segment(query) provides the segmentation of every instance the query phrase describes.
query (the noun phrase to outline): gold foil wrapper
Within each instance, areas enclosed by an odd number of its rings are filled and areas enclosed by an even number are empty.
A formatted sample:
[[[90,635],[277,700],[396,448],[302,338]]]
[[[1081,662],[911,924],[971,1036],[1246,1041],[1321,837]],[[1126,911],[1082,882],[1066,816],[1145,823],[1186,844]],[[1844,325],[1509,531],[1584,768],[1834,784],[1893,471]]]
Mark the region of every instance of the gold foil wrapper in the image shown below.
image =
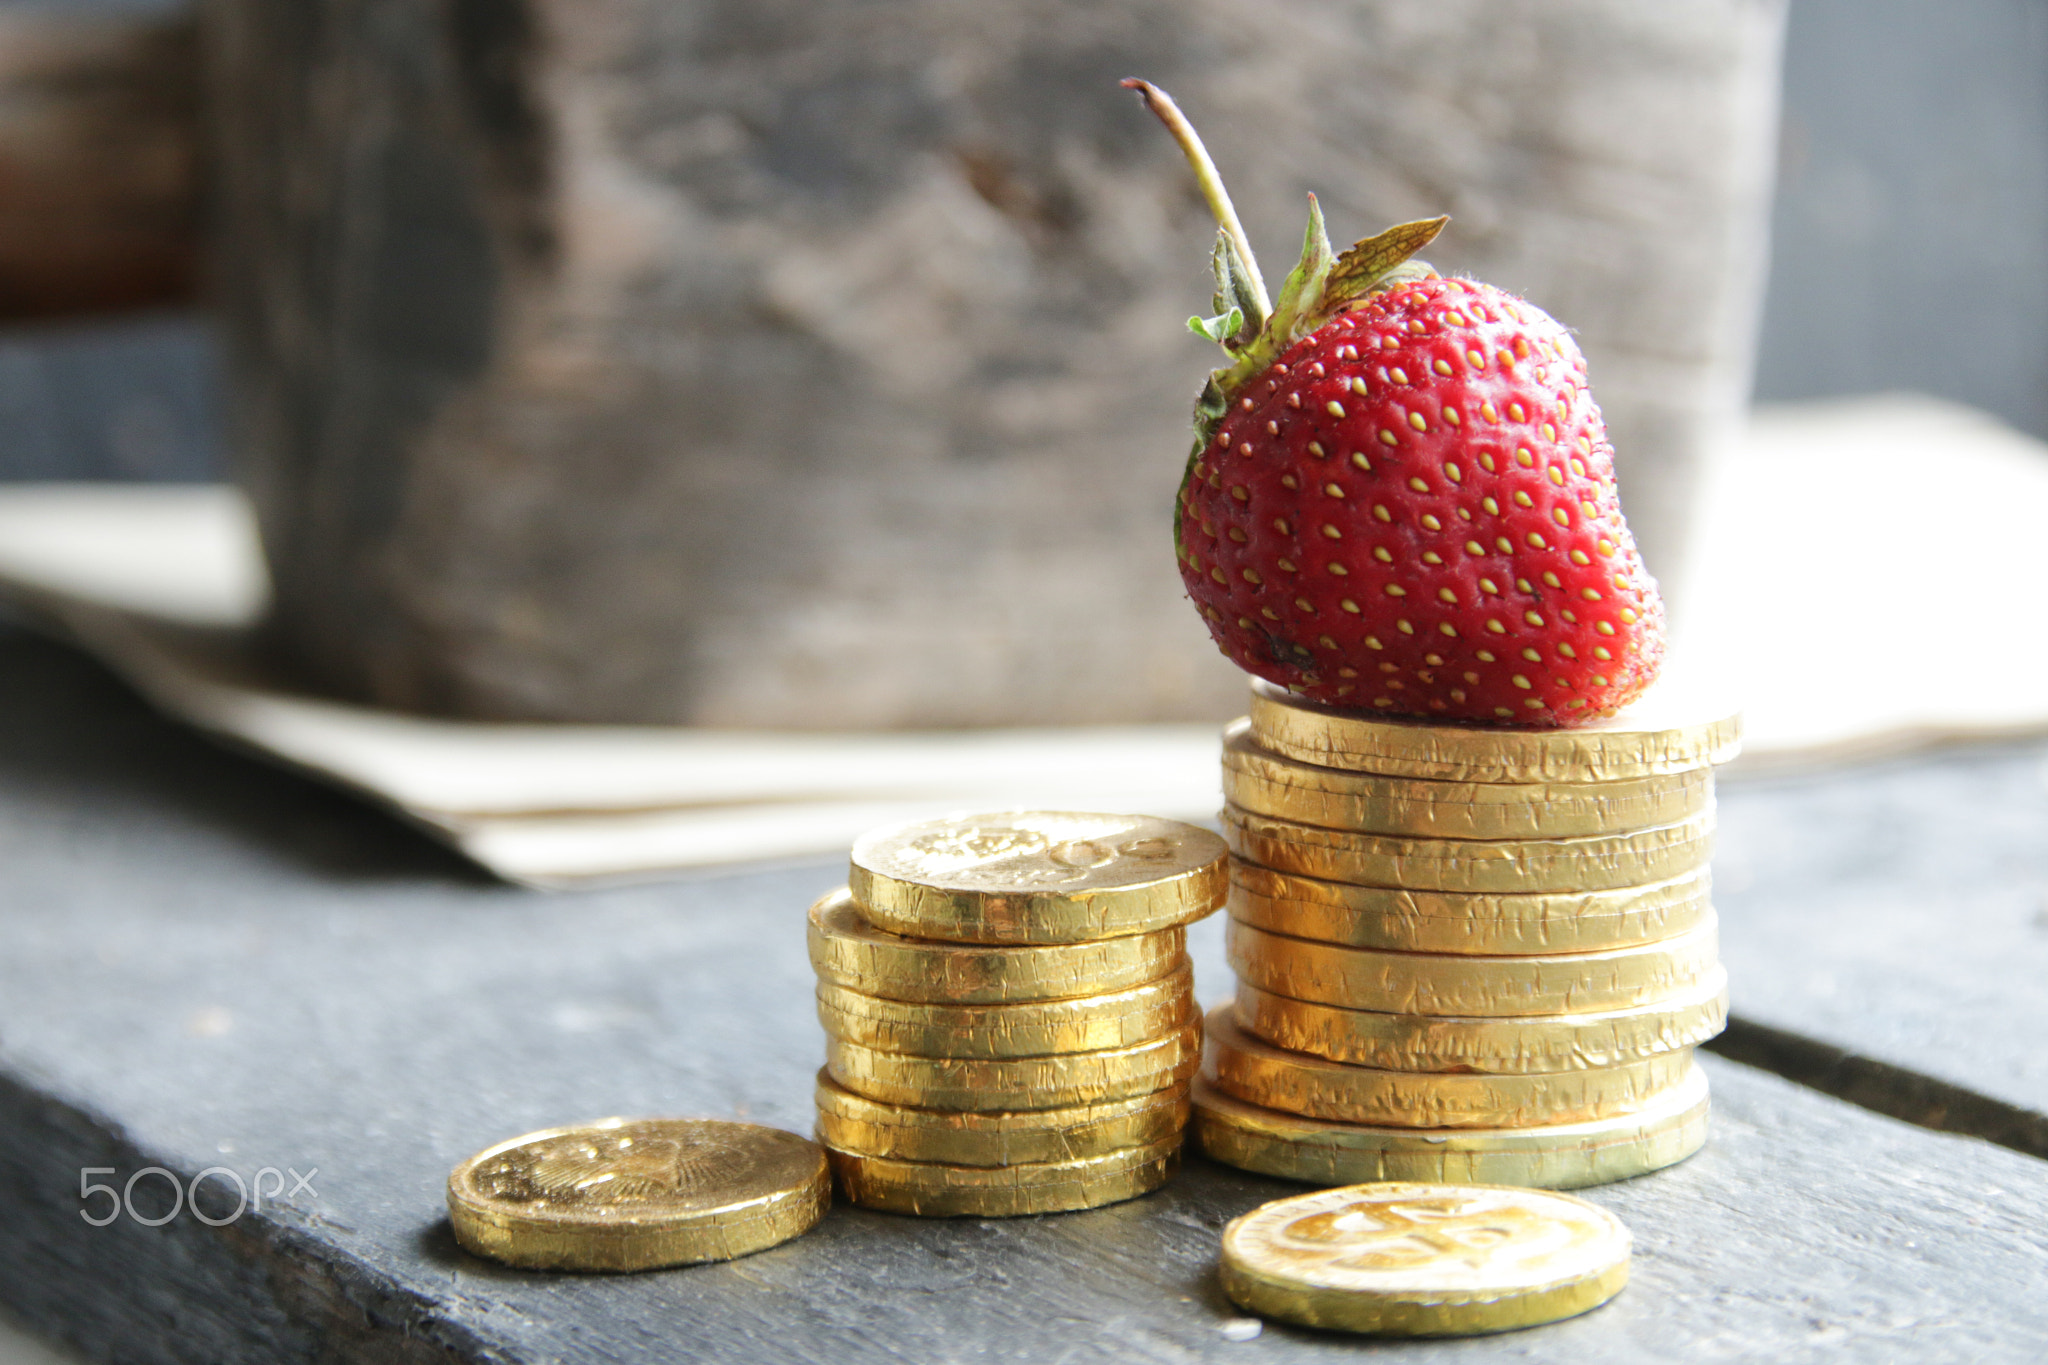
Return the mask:
[[[867,924],[848,890],[841,888],[812,905],[807,934],[811,961],[820,979],[864,994],[897,1000],[965,1004],[992,1004],[1098,995],[1138,986],[1175,972],[1185,960],[1185,936],[1180,928],[1078,944],[1035,946],[990,946],[932,942],[895,935]]]
[[[1488,1183],[1564,1189],[1583,1188],[1637,1176],[1678,1163],[1699,1151],[1706,1139],[1709,1111],[1708,1082],[1696,1064],[1680,1083],[1631,1114],[1581,1123],[1505,1128],[1426,1129],[1360,1125],[1312,1119],[1245,1103],[1199,1078],[1193,1083],[1194,1131],[1205,1153],[1215,1160],[1261,1174],[1319,1185],[1342,1185],[1381,1181],[1412,1181]]]
[[[1509,956],[1600,951],[1659,941],[1688,933],[1711,917],[1710,876],[1706,867],[1666,881],[1609,890],[1527,894],[1426,892],[1399,888],[1365,887],[1284,873],[1233,858],[1230,912],[1235,919],[1255,927],[1299,938],[1353,946],[1411,952]]]
[[[1725,972],[1715,972],[1705,991],[1651,1006],[1608,1012],[1508,1018],[1451,1017],[1358,1011],[1291,999],[1240,982],[1234,1002],[1234,1019],[1246,1032],[1276,1047],[1347,1064],[1394,1071],[1534,1074],[1607,1068],[1698,1045],[1719,1034],[1726,1025],[1727,997]]]
[[[1226,931],[1226,955],[1239,978],[1260,990],[1313,1003],[1389,1014],[1495,1017],[1607,1012],[1653,1005],[1697,994],[1719,975],[1717,926],[1712,918],[1679,938],[1602,952],[1515,957],[1486,957],[1357,949],[1277,935],[1231,920]]]
[[[545,1130],[494,1145],[456,1167],[447,1184],[447,1204],[457,1241],[475,1254],[523,1268],[580,1271],[630,1271],[739,1257],[786,1241],[815,1225],[830,1206],[831,1188],[823,1148],[795,1134],[756,1125],[709,1120],[605,1120],[592,1124]]]
[[[1685,696],[1678,687],[1661,682],[1644,698],[1613,716],[1569,729],[1522,729],[1395,719],[1308,702],[1262,680],[1253,683],[1249,722],[1262,746],[1308,764],[1395,776],[1448,781],[1516,783],[1539,782],[1598,783],[1680,772],[1727,762],[1740,750],[1740,723],[1732,708]]]
[[[882,1051],[939,1057],[978,1058],[1027,1057],[1121,1048],[1155,1040],[1182,1030],[1195,1015],[1192,967],[1185,962],[1171,975],[1120,992],[1055,1001],[986,1005],[949,1005],[891,1000],[856,992],[829,982],[818,985],[818,1015],[827,1034]]]
[[[912,937],[971,943],[1062,944],[1155,932],[1202,918],[1221,906],[1227,887],[1223,842],[1211,831],[1158,817],[1030,811],[955,817],[881,829],[862,836],[852,850],[849,888],[870,922],[888,931]]]
[[[848,1200],[865,1207],[926,1217],[1004,1217],[1061,1212],[1093,1208],[1134,1198],[1162,1187],[1179,1169],[1181,1140],[1178,1134],[1161,1142],[1075,1161],[986,1168],[907,1162],[832,1151],[831,1166]]]
[[[1479,783],[1392,777],[1316,766],[1269,751],[1256,742],[1245,719],[1226,730],[1223,749],[1224,794],[1229,803],[1252,813],[1324,828],[1397,837],[1472,840],[1552,839],[1611,834],[1680,823],[1712,808],[1713,770],[1706,768],[1599,783]]]
[[[1342,1187],[1275,1201],[1231,1222],[1223,1234],[1220,1279],[1227,1297],[1252,1313],[1323,1329],[1396,1336],[1461,1336],[1500,1332],[1563,1319],[1588,1311],[1618,1294],[1627,1282],[1632,1239],[1614,1214],[1570,1195],[1513,1187],[1395,1183]]]
[[[821,1070],[816,1084],[817,1139],[829,1148],[848,1155],[972,1167],[1016,1166],[1078,1161],[1168,1141],[1184,1131],[1191,1111],[1187,1087],[1180,1086],[1121,1100],[1050,1110],[985,1113],[933,1110],[878,1103],[844,1089]]]
[[[1199,1022],[1165,1038],[1125,1048],[1042,1057],[987,1059],[921,1057],[879,1051],[837,1038],[827,1037],[827,1069],[834,1081],[854,1093],[885,1103],[933,1109],[994,1112],[1065,1108],[1143,1095],[1186,1083],[1199,1067],[1202,1047]]]
[[[1691,1049],[1656,1055],[1606,1068],[1535,1074],[1418,1073],[1353,1066],[1272,1047],[1239,1028],[1226,1005],[1207,1016],[1208,1058],[1204,1076],[1218,1089],[1248,1103],[1308,1117],[1348,1123],[1425,1128],[1499,1127],[1580,1122],[1633,1112],[1679,1083],[1692,1067]]]
[[[1222,816],[1231,849],[1241,858],[1280,871],[1339,882],[1440,892],[1522,894],[1618,889],[1666,880],[1704,869],[1711,858],[1714,824],[1711,809],[1680,823],[1621,834],[1545,840],[1469,840],[1401,838],[1324,829],[1258,815],[1230,805]]]

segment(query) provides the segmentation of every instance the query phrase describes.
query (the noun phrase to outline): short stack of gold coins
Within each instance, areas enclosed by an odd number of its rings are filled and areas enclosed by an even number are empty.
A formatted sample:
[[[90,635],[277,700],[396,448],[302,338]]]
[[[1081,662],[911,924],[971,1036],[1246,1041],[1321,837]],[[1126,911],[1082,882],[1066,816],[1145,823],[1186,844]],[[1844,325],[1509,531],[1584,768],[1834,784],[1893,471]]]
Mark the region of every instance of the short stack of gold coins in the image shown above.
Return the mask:
[[[813,905],[808,933],[828,1060],[817,1081],[817,1133],[843,1191],[856,1205],[929,1216],[1004,1216],[1091,1208],[1148,1193],[1174,1176],[1189,1115],[1189,1083],[1201,1060],[1201,1022],[1185,947],[1185,925],[1220,909],[1228,888],[1225,842],[1210,831],[1152,817],[1033,811],[949,818],[873,831],[854,844],[849,885]]]
[[[1331,1185],[1394,1179],[1573,1188],[1644,1173],[1690,1156],[1705,1140],[1708,1093],[1691,1051],[1725,1025],[1726,991],[1709,891],[1714,765],[1735,755],[1739,723],[1726,709],[1689,702],[1662,685],[1637,704],[1579,729],[1527,730],[1407,721],[1314,704],[1256,683],[1249,716],[1225,731],[1223,824],[1232,849],[1227,954],[1239,980],[1234,1002],[1209,1014],[1207,1064],[1194,1090],[1195,1125],[1208,1154],[1248,1169]]]

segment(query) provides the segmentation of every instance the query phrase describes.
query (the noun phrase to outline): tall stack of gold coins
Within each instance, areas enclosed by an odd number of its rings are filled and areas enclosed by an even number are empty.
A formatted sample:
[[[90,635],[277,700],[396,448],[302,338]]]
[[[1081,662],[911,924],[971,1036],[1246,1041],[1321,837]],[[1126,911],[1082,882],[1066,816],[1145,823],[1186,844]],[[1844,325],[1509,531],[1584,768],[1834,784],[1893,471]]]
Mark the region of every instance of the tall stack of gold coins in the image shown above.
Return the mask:
[[[813,905],[808,935],[829,1059],[817,1082],[817,1133],[847,1198],[866,1207],[933,1216],[1001,1216],[1089,1208],[1134,1197],[1163,1185],[1176,1171],[1202,1039],[1183,927],[1221,907],[1228,887],[1224,841],[1204,829],[1148,817],[1056,812],[1013,812],[937,820],[872,832],[854,845],[849,886]]]
[[[1734,756],[1740,732],[1734,716],[1659,692],[1612,717],[1572,730],[1520,730],[1400,721],[1311,704],[1260,683],[1249,716],[1225,732],[1225,825],[1232,848],[1228,955],[1239,981],[1234,1002],[1208,1016],[1209,1061],[1195,1089],[1196,1129],[1211,1156],[1252,1170],[1332,1185],[1396,1179],[1572,1188],[1635,1175],[1684,1159],[1704,1142],[1708,1094],[1691,1052],[1725,1025],[1726,991],[1709,891],[1714,765]]]

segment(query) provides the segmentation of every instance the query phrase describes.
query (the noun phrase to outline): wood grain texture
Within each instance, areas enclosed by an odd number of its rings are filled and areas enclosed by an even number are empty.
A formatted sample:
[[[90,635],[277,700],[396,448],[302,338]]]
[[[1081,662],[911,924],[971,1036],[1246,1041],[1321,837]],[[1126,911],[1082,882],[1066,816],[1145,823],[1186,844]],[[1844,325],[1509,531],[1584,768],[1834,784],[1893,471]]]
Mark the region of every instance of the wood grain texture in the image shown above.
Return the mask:
[[[145,308],[189,301],[196,290],[199,260],[199,59],[194,24],[189,15],[12,7],[0,12],[0,320]]]
[[[0,1294],[17,1315],[105,1360],[210,1362],[756,1360],[1340,1361],[1373,1348],[1280,1326],[1235,1344],[1214,1275],[1217,1238],[1227,1218],[1294,1188],[1199,1161],[1160,1195],[1091,1213],[1010,1221],[919,1221],[841,1208],[795,1243],[731,1264],[599,1279],[519,1274],[457,1251],[441,1214],[441,1184],[457,1159],[515,1132],[611,1112],[737,1116],[802,1129],[820,1049],[801,940],[804,905],[840,872],[826,863],[592,894],[542,896],[483,883],[395,823],[339,797],[215,751],[150,715],[85,663],[50,646],[0,636],[0,822],[10,859],[0,971]],[[2048,1165],[1995,1147],[1899,1124],[1719,1059],[1708,1059],[1717,1095],[1708,1149],[1675,1170],[1591,1192],[1636,1234],[1635,1278],[1613,1305],[1567,1324],[1505,1337],[1402,1348],[1415,1361],[2033,1361],[2048,1330],[2038,1212],[2048,1194]],[[215,1231],[183,1216],[152,1232],[127,1220],[97,1231],[78,1220],[78,1167],[113,1165],[121,1178],[152,1162],[189,1175],[206,1166],[318,1168],[316,1195]],[[1206,992],[1224,989],[1214,934],[1200,934]]]
[[[1524,292],[1579,329],[1615,433],[1625,491],[1654,563],[1673,576],[1700,451],[1740,399],[1760,268],[1780,3],[1770,0],[1285,3],[1043,0],[994,7],[967,0],[313,0],[293,6],[213,0],[209,29],[237,438],[280,590],[279,637],[322,684],[392,706],[479,716],[836,727],[1227,717],[1240,685],[1183,602],[1165,532],[1194,391],[1213,359],[1180,323],[1205,302],[1210,225],[1175,149],[1115,81],[1137,71],[1170,86],[1210,135],[1272,274],[1298,247],[1306,191],[1318,190],[1340,237],[1446,209],[1455,219],[1432,257]]]
[[[1972,1132],[2022,1149],[2048,1154],[2048,1059],[2037,1044],[2048,1032],[2048,867],[2048,748],[2035,741],[1867,765],[1848,773],[1722,783],[1715,893],[1731,987],[1731,1050],[1929,1126]]]

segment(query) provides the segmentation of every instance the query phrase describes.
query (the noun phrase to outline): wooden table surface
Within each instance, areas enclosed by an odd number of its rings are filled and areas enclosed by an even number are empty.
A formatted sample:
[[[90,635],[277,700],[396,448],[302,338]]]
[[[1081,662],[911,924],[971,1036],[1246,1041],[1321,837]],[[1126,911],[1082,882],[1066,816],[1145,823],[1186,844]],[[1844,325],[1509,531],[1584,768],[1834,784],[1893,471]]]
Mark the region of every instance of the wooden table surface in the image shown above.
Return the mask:
[[[1901,1117],[1989,1137],[2042,1158],[2048,1156],[2048,928],[2048,745],[2035,742],[1962,750],[1807,778],[1723,784],[1715,886],[1737,1025],[1722,1043],[1725,1051]]]
[[[1808,1084],[1709,1057],[1716,1106],[1708,1148],[1673,1170],[1588,1192],[1627,1221],[1638,1244],[1632,1285],[1609,1306],[1571,1322],[1490,1339],[1373,1344],[1276,1326],[1237,1342],[1214,1272],[1218,1231],[1231,1216],[1297,1188],[1196,1159],[1165,1192],[1101,1211],[1033,1219],[924,1221],[838,1207],[813,1234],[740,1262],[624,1277],[523,1275],[468,1257],[453,1245],[440,1204],[447,1169],[488,1142],[537,1127],[620,1112],[731,1115],[807,1129],[810,1079],[822,1055],[801,936],[804,905],[838,875],[825,861],[662,885],[551,897],[494,885],[378,812],[209,746],[151,715],[83,658],[26,636],[0,636],[0,1262],[0,1305],[97,1359],[210,1362],[375,1361],[1293,1361],[1385,1354],[1418,1361],[2038,1361],[2048,1349],[2048,1164],[2026,1151],[2048,1101],[2038,1046],[2048,1005],[2048,797],[2041,746],[2006,746],[1805,779],[1725,786],[1721,903],[1743,1055],[1786,1068]],[[151,1165],[189,1177],[207,1167],[317,1171],[294,1198],[216,1229],[183,1212],[157,1227],[81,1220],[80,1168],[113,1167],[116,1183]],[[1228,989],[1214,921],[1195,934],[1204,999]],[[1883,1118],[1870,1105],[1953,1126],[1994,1126],[2004,1146]],[[134,1196],[145,1215],[162,1177],[147,1176]]]

